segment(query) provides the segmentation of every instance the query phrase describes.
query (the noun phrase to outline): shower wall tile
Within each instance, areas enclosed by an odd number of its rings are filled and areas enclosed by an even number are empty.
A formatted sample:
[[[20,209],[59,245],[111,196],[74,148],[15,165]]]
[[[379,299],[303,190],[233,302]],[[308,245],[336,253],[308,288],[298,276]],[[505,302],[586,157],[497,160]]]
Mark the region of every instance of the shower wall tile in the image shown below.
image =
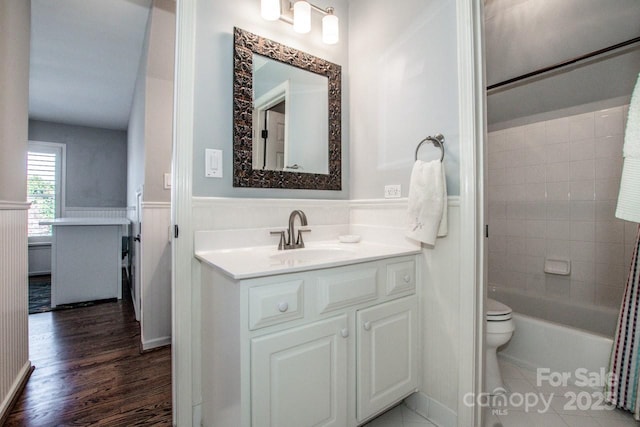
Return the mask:
[[[570,291],[571,299],[574,303],[579,302],[589,304],[594,304],[595,300],[595,284],[592,282],[576,280],[570,280]]]
[[[546,140],[547,144],[555,144],[569,141],[570,137],[570,130],[569,119],[565,117],[566,118],[561,118],[552,120],[545,122],[546,134]]]
[[[568,200],[560,201],[551,200],[547,200],[546,205],[547,219],[570,219],[570,205]]]
[[[616,179],[599,179],[595,181],[595,200],[611,200],[615,202],[617,199],[620,182],[620,178]]]
[[[596,168],[595,165],[595,161],[592,156],[587,160],[570,161],[569,166],[569,181],[579,181],[594,180],[596,176],[595,172]]]
[[[623,107],[611,108],[613,109],[601,110],[595,114],[595,136],[622,135],[624,131],[623,122]]]
[[[559,163],[566,162],[570,160],[570,143],[567,142],[546,146],[546,164]]]
[[[596,216],[595,201],[574,201],[576,200],[570,202],[570,221],[596,221]]]
[[[587,113],[583,114],[577,115],[569,117],[570,135],[570,141],[575,141],[592,138],[595,136],[595,132],[594,113]]]
[[[489,249],[489,280],[492,285],[515,288],[524,292],[608,307],[618,307],[626,279],[637,232],[637,225],[614,218],[622,164],[623,134],[629,107],[622,106],[501,130],[488,135],[489,148],[487,195],[490,230]],[[572,263],[572,274],[566,277],[544,274],[544,258],[568,258]]]
[[[596,286],[596,304],[602,306],[617,309],[620,307],[622,299],[624,287]]]
[[[598,138],[594,141],[595,145],[595,158],[620,158],[623,148],[623,135],[611,135],[607,136]]]
[[[595,140],[589,139],[570,143],[570,161],[590,160],[595,158]]]
[[[592,179],[590,180],[572,181],[569,183],[570,199],[573,201],[582,201],[595,200],[595,183]]]

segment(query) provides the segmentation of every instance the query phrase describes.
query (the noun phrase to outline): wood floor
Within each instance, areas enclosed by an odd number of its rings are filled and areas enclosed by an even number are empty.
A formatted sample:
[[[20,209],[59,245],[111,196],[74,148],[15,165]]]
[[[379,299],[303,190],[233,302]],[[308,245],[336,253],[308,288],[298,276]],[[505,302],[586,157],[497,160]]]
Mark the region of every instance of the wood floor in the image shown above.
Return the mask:
[[[171,350],[166,348],[141,354],[139,350],[139,326],[135,319],[130,299],[69,310],[29,315],[30,339],[30,360],[36,368],[5,425],[10,426],[122,426],[171,425],[172,416],[171,399]]]

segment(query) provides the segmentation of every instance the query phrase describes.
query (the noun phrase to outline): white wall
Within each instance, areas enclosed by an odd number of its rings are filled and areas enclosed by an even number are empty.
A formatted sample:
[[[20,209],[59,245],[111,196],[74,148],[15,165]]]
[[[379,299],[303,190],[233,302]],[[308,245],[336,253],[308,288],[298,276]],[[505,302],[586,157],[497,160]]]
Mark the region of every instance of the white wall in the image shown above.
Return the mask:
[[[436,0],[427,2],[418,0],[403,2],[402,6],[382,0],[350,0],[350,73],[352,77],[350,96],[351,192],[352,199],[381,199],[386,184],[402,184],[402,196],[407,196],[416,145],[426,136],[441,132],[445,137],[445,161],[449,194],[459,194],[459,166],[458,75],[456,9],[455,2]],[[455,424],[458,401],[458,368],[459,262],[459,209],[450,203],[449,236],[438,241],[435,249],[423,249],[424,262],[421,270],[423,299],[421,304],[423,335],[422,387],[416,408],[442,425]],[[390,201],[381,200],[381,208],[368,210],[368,215],[352,217],[353,222],[395,228],[400,235],[405,221],[406,203],[392,209],[383,207]],[[419,157],[424,160],[438,158],[439,150],[426,144],[421,148]]]
[[[28,125],[28,90],[30,23],[30,1],[1,1],[0,6],[0,90],[0,369],[0,425],[4,420],[8,406],[17,393],[19,386],[31,367],[28,357],[28,312],[27,231],[26,176],[26,156]]]
[[[351,90],[350,95],[351,199],[382,198],[386,184],[402,184],[402,196],[408,195],[409,178],[417,144],[426,136],[441,133],[445,136],[447,179],[449,195],[459,195],[459,156],[457,66],[456,8],[455,2],[439,0],[430,1],[414,0],[403,2],[401,7],[392,2],[377,0],[350,0],[350,58]],[[439,157],[440,151],[431,145],[424,144],[418,157],[425,160]]]
[[[349,95],[348,90],[349,84],[348,49],[349,35],[347,28],[349,13],[346,0],[323,0],[314,2],[321,7],[333,6],[340,21],[340,42],[335,45],[324,45],[321,40],[321,23],[318,15],[314,14],[311,33],[304,35],[296,34],[290,25],[281,21],[268,22],[260,17],[260,2],[253,0],[236,0],[232,2],[202,1],[197,2],[196,49],[194,143],[193,150],[193,196],[286,198],[344,199],[348,197],[349,175],[349,120],[348,115]],[[342,163],[342,191],[319,191],[233,188],[232,180],[233,73],[233,30],[234,26],[333,62],[342,66]],[[204,178],[204,152],[206,148],[223,149],[223,178]]]

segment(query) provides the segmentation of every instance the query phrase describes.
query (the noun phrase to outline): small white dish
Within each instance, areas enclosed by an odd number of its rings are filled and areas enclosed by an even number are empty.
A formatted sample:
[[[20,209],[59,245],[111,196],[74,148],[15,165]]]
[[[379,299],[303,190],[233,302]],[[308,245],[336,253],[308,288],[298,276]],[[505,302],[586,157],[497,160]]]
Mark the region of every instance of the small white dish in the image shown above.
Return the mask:
[[[361,240],[361,236],[359,235],[340,235],[338,240],[342,243],[357,243]]]

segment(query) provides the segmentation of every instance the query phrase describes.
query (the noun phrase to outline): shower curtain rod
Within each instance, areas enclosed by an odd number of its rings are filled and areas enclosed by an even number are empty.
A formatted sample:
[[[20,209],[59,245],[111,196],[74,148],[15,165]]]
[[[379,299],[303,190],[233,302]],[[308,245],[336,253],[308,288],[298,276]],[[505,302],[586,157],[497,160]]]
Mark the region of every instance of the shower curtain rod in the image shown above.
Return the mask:
[[[578,62],[598,56],[624,47],[640,42],[640,36],[632,39],[586,54],[576,57],[572,59],[549,66],[497,83],[487,86],[487,91],[491,90],[523,80],[568,66]]]

